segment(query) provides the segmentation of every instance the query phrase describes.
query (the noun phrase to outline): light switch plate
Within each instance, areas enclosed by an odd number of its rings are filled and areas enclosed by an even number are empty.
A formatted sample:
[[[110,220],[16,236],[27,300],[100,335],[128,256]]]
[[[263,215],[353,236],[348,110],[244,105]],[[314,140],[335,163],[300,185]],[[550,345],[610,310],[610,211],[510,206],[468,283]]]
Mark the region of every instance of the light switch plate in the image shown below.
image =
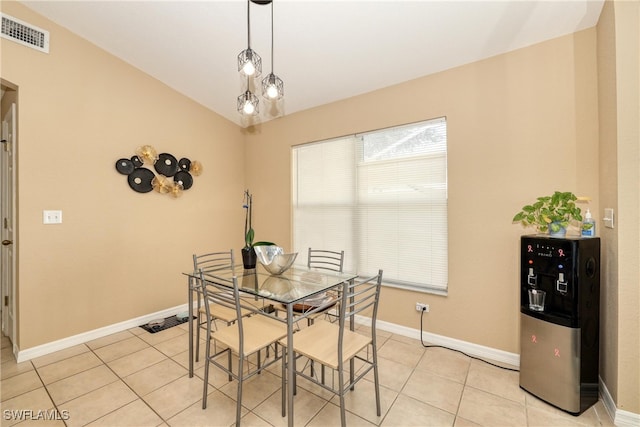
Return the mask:
[[[58,224],[62,223],[62,211],[60,210],[44,210],[43,213],[43,224]]]
[[[605,208],[604,211],[603,222],[605,227],[610,228],[614,228],[614,210],[611,208]]]

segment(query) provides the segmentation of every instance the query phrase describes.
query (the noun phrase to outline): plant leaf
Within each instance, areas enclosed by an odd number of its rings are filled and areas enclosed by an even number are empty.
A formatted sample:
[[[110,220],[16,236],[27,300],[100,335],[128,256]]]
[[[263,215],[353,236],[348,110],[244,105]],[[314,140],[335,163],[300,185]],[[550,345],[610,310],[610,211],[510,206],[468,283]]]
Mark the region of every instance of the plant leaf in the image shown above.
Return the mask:
[[[251,247],[254,239],[254,230],[251,228],[250,227],[245,236],[245,245]]]

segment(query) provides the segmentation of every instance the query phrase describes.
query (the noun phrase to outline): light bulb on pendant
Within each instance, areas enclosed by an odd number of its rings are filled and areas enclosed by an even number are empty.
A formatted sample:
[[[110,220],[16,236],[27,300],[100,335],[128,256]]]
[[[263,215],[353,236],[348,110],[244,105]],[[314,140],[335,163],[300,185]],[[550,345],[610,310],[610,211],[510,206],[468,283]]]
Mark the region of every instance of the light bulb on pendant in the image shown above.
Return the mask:
[[[251,62],[247,62],[244,66],[243,69],[243,73],[248,76],[252,76],[255,72],[255,68]]]
[[[283,97],[284,91],[284,85],[282,80],[274,74],[271,73],[265,77],[262,82],[262,92],[265,97],[272,100],[277,100]]]
[[[270,85],[267,90],[267,96],[272,99],[277,97],[278,96],[278,92],[277,88],[273,85]]]
[[[261,72],[262,68],[262,60],[260,56],[254,51],[249,47],[241,52],[238,56],[238,69],[243,75],[248,76],[259,76]]]
[[[247,101],[244,105],[243,108],[243,112],[248,115],[254,114],[255,108],[251,103]]]
[[[237,99],[237,111],[242,114],[249,115],[254,115],[258,113],[258,106],[259,100],[249,89],[241,95]]]

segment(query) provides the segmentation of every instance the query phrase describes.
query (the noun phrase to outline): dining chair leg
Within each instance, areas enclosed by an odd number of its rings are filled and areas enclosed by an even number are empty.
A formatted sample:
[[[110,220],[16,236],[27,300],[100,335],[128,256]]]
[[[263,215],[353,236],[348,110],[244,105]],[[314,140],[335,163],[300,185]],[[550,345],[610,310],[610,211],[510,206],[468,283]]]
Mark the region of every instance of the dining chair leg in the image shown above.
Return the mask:
[[[292,383],[293,391],[293,395],[296,396],[297,394],[297,381],[296,368],[296,364],[297,358],[295,353],[294,352],[293,362],[293,366],[292,368],[294,373],[293,380],[293,385]]]
[[[228,370],[229,374],[228,376],[228,380],[232,382],[233,378],[230,372],[231,372],[232,366],[232,353],[231,349],[227,349],[228,359]],[[242,371],[238,371],[241,373],[242,373]]]
[[[207,344],[205,353],[206,358],[204,372],[203,396],[202,401],[202,409],[206,409],[207,404],[208,384],[209,369],[210,361],[209,363],[210,349],[209,344]]]
[[[353,385],[349,388],[352,392],[355,388],[354,380],[355,366],[355,359],[353,358],[351,359],[350,360],[350,383]]]
[[[345,404],[344,393],[345,395],[344,386],[344,374],[343,369],[338,369],[339,387],[340,410],[341,423],[341,427],[346,427],[346,421]]]
[[[377,350],[374,343],[372,354],[374,366],[374,384],[375,388],[376,402],[377,416],[381,415],[380,395],[379,386],[378,364],[377,357]]]
[[[237,393],[236,414],[236,427],[240,427],[241,410],[242,406],[241,402],[242,402],[243,375],[244,357],[240,355],[238,362],[239,366],[238,367],[239,371],[238,372],[238,386]]]
[[[195,361],[198,362],[199,360],[199,355],[200,339],[201,319],[201,315],[198,311],[196,327],[197,325],[196,334],[196,342]]]
[[[282,417],[286,416],[286,394],[287,389],[286,370],[286,359],[287,361],[286,354],[287,348],[283,347],[282,351],[281,376],[282,382],[281,393],[281,397]]]

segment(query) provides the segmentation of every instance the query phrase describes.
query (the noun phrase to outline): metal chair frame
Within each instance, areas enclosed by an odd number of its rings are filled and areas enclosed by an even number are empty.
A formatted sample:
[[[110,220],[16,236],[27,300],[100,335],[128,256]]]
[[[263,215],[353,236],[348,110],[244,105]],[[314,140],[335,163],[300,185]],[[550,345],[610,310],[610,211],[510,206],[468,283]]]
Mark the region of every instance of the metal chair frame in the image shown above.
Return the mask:
[[[327,270],[339,272],[343,272],[344,258],[344,251],[334,251],[308,248],[307,267]]]
[[[253,306],[243,300],[240,296],[236,275],[229,279],[218,277],[209,273],[205,280],[204,272],[200,270],[200,281],[205,302],[204,304],[207,320],[211,320],[211,307],[218,305],[222,307],[236,310],[237,320],[232,324],[213,331],[211,321],[207,321],[207,341],[205,354],[206,360],[205,364],[202,408],[206,410],[209,381],[209,369],[211,363],[228,374],[229,381],[238,380],[236,416],[236,426],[240,426],[242,399],[243,382],[253,376],[261,372],[282,358],[276,350],[274,358],[263,364],[260,355],[260,350],[271,345],[277,346],[279,340],[287,337],[287,327],[283,322],[260,315],[246,317],[242,315],[242,310],[256,310]],[[257,362],[253,369],[247,359],[253,354],[257,354]],[[238,357],[237,372],[233,371],[232,356],[234,352]],[[211,341],[222,343],[221,350],[217,351],[217,346],[212,350]],[[216,360],[221,356],[227,354],[227,364]]]
[[[315,249],[309,248],[307,263],[308,268],[313,268],[327,270],[342,273],[344,266],[344,250],[339,251],[335,251],[320,249]],[[333,322],[337,320],[338,308],[335,307],[325,310],[325,318]],[[307,323],[309,325],[313,323],[313,318],[309,316]]]
[[[198,275],[201,270],[206,273],[217,272],[225,270],[233,271],[235,266],[233,248],[228,251],[218,252],[212,252],[199,255],[193,254],[194,275]],[[197,317],[195,361],[199,362],[200,332],[201,329],[207,330],[206,322],[202,321],[202,318],[205,313],[202,304],[202,300],[203,296],[202,292],[198,292],[197,305]],[[215,319],[223,320],[228,326],[235,321],[235,315],[231,316],[227,316],[223,319],[213,315],[214,322],[213,327],[216,328]],[[202,285],[198,284],[195,289],[202,289]],[[228,315],[232,313],[227,311]]]
[[[376,336],[376,322],[383,270],[379,270],[377,275],[356,281],[343,283],[337,324],[326,321],[319,321],[296,333],[292,349],[287,348],[286,351],[294,351],[294,361],[301,356],[308,358],[309,362],[315,362],[337,371],[338,377],[337,390],[335,385],[326,385],[324,379],[316,378],[312,363],[310,375],[305,372],[305,366],[295,372],[295,377],[300,376],[338,395],[340,400],[341,424],[344,427],[346,423],[344,396],[349,390],[354,390],[355,384],[372,370],[374,371],[374,379],[377,415],[381,416]],[[353,331],[353,317],[366,310],[371,311],[370,324],[370,336],[365,336]],[[282,409],[284,415],[285,407],[285,387],[286,357],[282,364],[283,392]],[[365,366],[355,375],[355,359],[362,361]],[[344,373],[346,360],[349,360],[349,380],[345,382]],[[286,342],[281,341],[282,346],[286,346]],[[336,352],[328,352],[329,347]],[[365,355],[361,354],[366,349]]]

